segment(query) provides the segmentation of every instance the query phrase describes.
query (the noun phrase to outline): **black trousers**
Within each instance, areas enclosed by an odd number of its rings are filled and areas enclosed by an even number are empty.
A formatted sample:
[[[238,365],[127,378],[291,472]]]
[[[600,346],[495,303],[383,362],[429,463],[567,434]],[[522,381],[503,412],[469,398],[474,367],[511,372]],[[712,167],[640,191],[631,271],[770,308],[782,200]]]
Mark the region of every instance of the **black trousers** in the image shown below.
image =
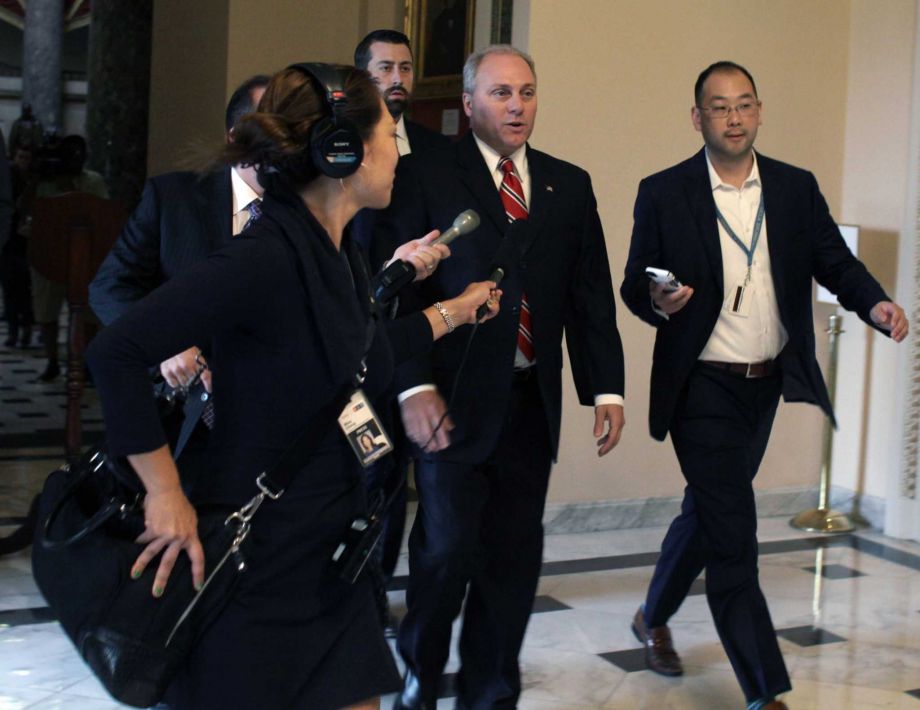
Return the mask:
[[[515,708],[520,694],[519,654],[537,586],[543,551],[542,519],[552,459],[548,427],[535,376],[515,384],[499,443],[487,460],[475,465],[435,460],[420,460],[415,473],[420,505],[409,539],[410,574],[407,592],[408,612],[399,629],[398,648],[408,667],[420,680],[424,700],[434,703],[439,680],[449,655],[452,624],[467,597],[460,640],[461,669],[458,678],[458,708]]]
[[[779,373],[763,378],[751,379],[697,364],[683,391],[669,432],[687,485],[680,515],[670,524],[646,599],[645,616],[648,627],[662,626],[677,611],[699,573],[706,569],[706,596],[720,638],[748,702],[786,692],[791,687],[767,606],[759,584],[757,563],[756,512],[752,481],[757,472],[767,444],[781,392],[782,378]]]
[[[5,318],[9,325],[9,333],[11,337],[15,338],[20,328],[31,328],[34,322],[31,291],[31,279],[27,260],[24,254],[12,253],[12,249],[0,255],[0,286],[3,290],[4,310]]]

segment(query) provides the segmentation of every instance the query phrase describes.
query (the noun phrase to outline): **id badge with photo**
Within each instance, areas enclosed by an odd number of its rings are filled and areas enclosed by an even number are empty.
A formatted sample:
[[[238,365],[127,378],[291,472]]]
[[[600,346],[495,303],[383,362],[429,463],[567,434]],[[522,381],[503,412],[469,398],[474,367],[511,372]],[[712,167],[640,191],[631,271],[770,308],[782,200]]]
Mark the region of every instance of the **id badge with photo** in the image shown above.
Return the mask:
[[[754,294],[754,284],[743,280],[737,283],[731,290],[724,304],[724,309],[732,315],[745,318],[749,316]]]
[[[353,394],[338,419],[340,427],[347,439],[362,466],[366,467],[393,450],[393,445],[371,404],[361,389],[357,389]]]

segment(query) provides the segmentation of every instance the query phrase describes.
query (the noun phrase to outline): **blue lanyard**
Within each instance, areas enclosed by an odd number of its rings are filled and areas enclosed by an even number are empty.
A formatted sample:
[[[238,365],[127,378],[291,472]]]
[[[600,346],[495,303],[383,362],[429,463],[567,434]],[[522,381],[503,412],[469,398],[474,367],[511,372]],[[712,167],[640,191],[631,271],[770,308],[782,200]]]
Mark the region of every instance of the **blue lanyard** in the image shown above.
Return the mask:
[[[717,219],[729,236],[747,256],[747,273],[745,279],[745,284],[750,282],[753,259],[761,231],[765,212],[763,193],[761,192],[759,204],[752,235],[752,240],[750,248],[739,238],[729,225],[727,221],[716,205]]]

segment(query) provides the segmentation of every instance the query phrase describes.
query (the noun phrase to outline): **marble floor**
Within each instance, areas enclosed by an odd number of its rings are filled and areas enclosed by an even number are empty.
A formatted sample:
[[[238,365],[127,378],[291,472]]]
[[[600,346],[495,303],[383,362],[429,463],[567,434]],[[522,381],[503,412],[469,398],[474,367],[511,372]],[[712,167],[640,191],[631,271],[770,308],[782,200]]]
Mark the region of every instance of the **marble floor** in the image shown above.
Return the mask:
[[[743,698],[715,634],[700,580],[670,626],[686,667],[685,676],[671,680],[645,670],[642,652],[628,627],[650,576],[664,528],[643,529],[548,536],[538,595],[521,658],[524,691],[519,706],[523,710],[651,709],[710,710],[744,708]],[[824,537],[790,529],[786,519],[768,518],[760,520],[761,578],[795,689],[784,698],[792,709],[920,708],[920,545],[891,539],[874,532]],[[109,698],[77,656],[33,583],[28,551],[0,558],[0,710],[27,708],[95,710],[122,707]],[[59,416],[61,384],[37,386],[28,381],[43,362],[32,352],[0,351],[0,535],[6,535],[19,521],[46,474],[60,461],[63,419]],[[401,559],[389,596],[395,614],[403,613],[406,561]],[[439,709],[453,708],[452,687],[458,659],[454,648],[444,679]],[[47,423],[31,430],[20,413],[48,412]],[[86,415],[91,429],[99,415],[90,390]],[[383,699],[382,709],[389,710],[393,698]]]

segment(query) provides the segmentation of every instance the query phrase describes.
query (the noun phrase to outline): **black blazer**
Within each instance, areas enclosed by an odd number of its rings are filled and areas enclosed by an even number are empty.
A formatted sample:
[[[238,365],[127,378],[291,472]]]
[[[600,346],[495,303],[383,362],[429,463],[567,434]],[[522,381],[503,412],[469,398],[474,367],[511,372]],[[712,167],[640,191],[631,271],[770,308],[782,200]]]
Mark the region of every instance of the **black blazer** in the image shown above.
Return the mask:
[[[445,149],[450,147],[451,143],[450,139],[442,134],[432,130],[422,125],[407,119],[405,123],[407,135],[411,149],[413,153],[423,153],[433,149]]]
[[[419,155],[434,150],[444,151],[450,149],[451,143],[447,137],[411,121],[405,121],[407,135],[412,153],[400,157],[398,165],[394,185],[398,185],[403,174],[406,170],[406,163],[412,161]],[[392,256],[392,250],[388,253],[383,253],[373,239],[377,210],[366,208],[361,210],[356,214],[351,223],[351,231],[353,239],[365,249],[375,270]]]
[[[90,305],[105,325],[111,323],[137,301],[166,281],[199,261],[231,239],[232,188],[229,168],[203,175],[191,172],[168,173],[148,180],[140,202],[123,229],[118,239],[103,262],[90,286]]]
[[[722,306],[724,293],[722,260],[715,208],[704,150],[687,160],[641,181],[634,209],[634,226],[621,294],[631,312],[658,329],[653,355],[649,420],[651,435],[662,441],[666,436],[680,391],[710,336]],[[846,247],[812,173],[758,154],[757,158],[763,191],[772,274],[781,320],[790,338],[779,357],[783,378],[783,395],[786,401],[802,401],[817,404],[833,419],[832,408],[816,358],[812,306],[812,277],[837,295],[842,305],[871,325],[869,310],[880,301],[889,300],[882,288]],[[696,292],[682,310],[666,319],[653,311],[644,270],[647,266],[665,267]]]
[[[555,452],[558,448],[561,411],[562,338],[564,329],[581,404],[592,405],[594,394],[624,394],[624,370],[622,348],[616,324],[615,307],[604,238],[589,175],[579,168],[527,147],[532,189],[529,219],[510,229],[499,195],[471,132],[448,151],[433,151],[411,156],[389,209],[380,214],[375,238],[389,250],[434,228],[445,230],[462,210],[474,208],[482,219],[477,230],[451,243],[452,256],[417,288],[417,307],[459,294],[468,283],[488,278],[497,262],[505,268],[501,314],[478,329],[462,371],[451,413],[456,428],[451,433],[452,445],[439,455],[448,461],[479,462],[492,451],[502,427],[511,387],[521,295],[525,289],[531,306],[539,383]],[[398,392],[423,383],[435,383],[446,399],[451,396],[471,326],[465,326],[436,342],[430,354],[406,363],[397,370]]]

